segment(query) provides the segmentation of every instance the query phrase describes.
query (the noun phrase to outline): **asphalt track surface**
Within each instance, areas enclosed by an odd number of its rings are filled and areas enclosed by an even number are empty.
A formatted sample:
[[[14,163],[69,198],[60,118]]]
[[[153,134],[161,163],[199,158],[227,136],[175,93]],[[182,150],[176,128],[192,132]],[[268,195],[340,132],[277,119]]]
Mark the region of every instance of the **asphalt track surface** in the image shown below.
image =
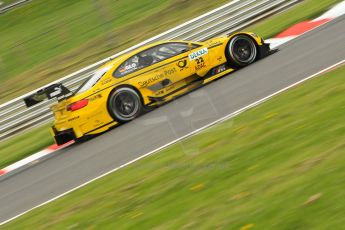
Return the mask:
[[[280,51],[248,67],[229,75],[157,109],[131,122],[103,134],[85,143],[77,145],[58,151],[47,159],[12,175],[4,176],[0,182],[0,223],[67,191],[155,149],[213,121],[218,119],[298,81],[307,77],[344,59],[345,55],[345,17],[343,16],[304,35],[280,47]]]

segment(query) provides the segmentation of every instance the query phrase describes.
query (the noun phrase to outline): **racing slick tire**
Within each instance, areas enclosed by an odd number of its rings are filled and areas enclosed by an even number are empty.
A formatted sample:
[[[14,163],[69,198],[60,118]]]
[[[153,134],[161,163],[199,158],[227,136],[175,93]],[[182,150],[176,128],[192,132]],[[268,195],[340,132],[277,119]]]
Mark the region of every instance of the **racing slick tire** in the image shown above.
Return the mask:
[[[258,56],[258,52],[256,44],[249,36],[240,34],[233,37],[228,43],[226,47],[225,53],[228,61],[230,65],[231,65],[238,68],[246,66],[254,62]]]
[[[143,106],[141,98],[137,91],[129,87],[122,87],[117,89],[112,92],[109,98],[108,105],[108,109],[111,116],[116,120],[122,123],[130,121],[134,119],[139,116],[142,112],[143,110]]]

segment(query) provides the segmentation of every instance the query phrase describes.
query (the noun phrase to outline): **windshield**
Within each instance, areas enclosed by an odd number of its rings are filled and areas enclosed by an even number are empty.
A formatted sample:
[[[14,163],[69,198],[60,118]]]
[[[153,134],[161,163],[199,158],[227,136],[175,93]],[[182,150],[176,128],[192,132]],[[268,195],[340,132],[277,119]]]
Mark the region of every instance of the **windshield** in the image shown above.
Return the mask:
[[[93,87],[107,71],[111,69],[111,66],[108,66],[101,69],[96,70],[92,76],[86,81],[82,84],[80,88],[75,92],[77,93],[81,93],[86,91]]]

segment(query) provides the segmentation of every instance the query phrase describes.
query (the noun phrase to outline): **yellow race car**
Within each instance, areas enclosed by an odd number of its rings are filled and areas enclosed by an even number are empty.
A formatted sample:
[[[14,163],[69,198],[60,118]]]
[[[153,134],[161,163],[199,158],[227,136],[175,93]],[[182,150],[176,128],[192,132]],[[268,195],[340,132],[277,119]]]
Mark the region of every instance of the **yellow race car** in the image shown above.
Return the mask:
[[[50,99],[56,98],[58,102],[51,107],[55,119],[51,132],[57,144],[60,145],[72,140],[78,140],[86,136],[103,132],[118,124],[130,121],[136,118],[147,108],[158,106],[200,86],[240,68],[248,65],[268,55],[271,51],[268,44],[264,43],[262,38],[253,33],[241,32],[203,42],[181,41],[164,41],[144,46],[110,61],[95,71],[93,75],[73,93],[61,84],[55,84],[40,90],[24,99],[27,106],[31,106],[40,102],[46,98]]]

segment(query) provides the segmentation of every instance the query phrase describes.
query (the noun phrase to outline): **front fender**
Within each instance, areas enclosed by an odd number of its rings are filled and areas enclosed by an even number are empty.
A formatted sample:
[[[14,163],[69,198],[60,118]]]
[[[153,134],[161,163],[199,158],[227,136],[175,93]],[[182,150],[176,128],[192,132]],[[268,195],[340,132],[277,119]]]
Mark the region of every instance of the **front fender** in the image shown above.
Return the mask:
[[[251,37],[259,46],[264,45],[264,43],[263,38],[252,32],[236,32],[238,33],[233,33],[228,35],[229,40],[235,36],[241,34],[243,34]]]

